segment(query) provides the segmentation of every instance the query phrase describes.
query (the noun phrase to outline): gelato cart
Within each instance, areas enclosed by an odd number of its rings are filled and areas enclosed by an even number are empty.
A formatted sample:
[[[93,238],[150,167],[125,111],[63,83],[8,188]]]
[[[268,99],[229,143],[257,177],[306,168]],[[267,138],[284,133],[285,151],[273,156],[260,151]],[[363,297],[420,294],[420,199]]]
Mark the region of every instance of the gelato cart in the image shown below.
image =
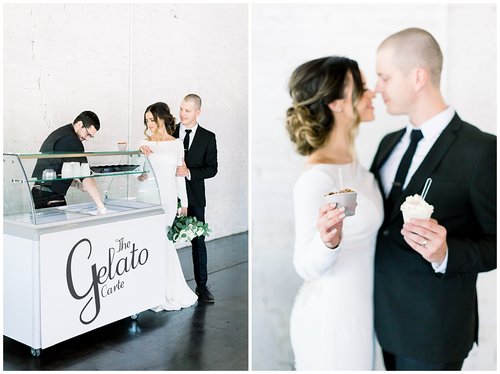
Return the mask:
[[[39,356],[42,349],[126,317],[136,318],[140,312],[164,303],[165,287],[164,277],[165,239],[164,214],[154,173],[147,158],[138,152],[95,152],[55,154],[3,154],[4,202],[3,284],[4,335],[30,346],[33,357]],[[98,210],[87,193],[71,187],[65,195],[66,205],[36,209],[32,189],[50,189],[53,184],[63,181],[78,182],[84,178],[94,178],[103,197],[106,210]],[[62,171],[62,167],[45,170],[42,176],[33,176],[36,164],[42,159],[50,160],[54,166],[60,161],[65,167],[71,164],[73,168]],[[76,169],[74,160],[88,160]]]

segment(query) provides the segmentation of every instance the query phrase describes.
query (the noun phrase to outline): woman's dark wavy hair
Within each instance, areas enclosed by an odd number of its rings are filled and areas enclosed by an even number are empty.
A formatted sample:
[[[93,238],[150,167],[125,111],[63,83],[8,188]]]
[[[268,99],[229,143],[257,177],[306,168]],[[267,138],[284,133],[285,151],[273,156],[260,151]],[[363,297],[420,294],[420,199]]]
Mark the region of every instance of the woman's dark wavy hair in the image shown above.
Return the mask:
[[[145,118],[147,112],[151,112],[152,115],[155,122],[158,124],[158,119],[162,119],[165,123],[166,130],[169,135],[172,135],[175,130],[175,117],[171,113],[169,108],[167,104],[163,102],[157,102],[147,107],[144,113],[144,122],[145,128],[144,132],[145,136],[149,139],[151,137],[147,135],[148,126],[147,128],[146,116]]]
[[[354,139],[360,122],[359,115],[355,109],[364,91],[361,75],[357,62],[349,58],[336,56],[330,56],[313,60],[305,63],[296,68],[289,81],[289,91],[293,101],[292,105],[287,111],[286,128],[290,136],[290,140],[296,144],[297,152],[302,155],[309,155],[326,144],[330,132],[335,125],[335,119],[328,104],[336,100],[345,98],[348,76],[351,75],[353,80],[352,100],[355,116],[355,121],[350,132],[350,148],[354,150]]]

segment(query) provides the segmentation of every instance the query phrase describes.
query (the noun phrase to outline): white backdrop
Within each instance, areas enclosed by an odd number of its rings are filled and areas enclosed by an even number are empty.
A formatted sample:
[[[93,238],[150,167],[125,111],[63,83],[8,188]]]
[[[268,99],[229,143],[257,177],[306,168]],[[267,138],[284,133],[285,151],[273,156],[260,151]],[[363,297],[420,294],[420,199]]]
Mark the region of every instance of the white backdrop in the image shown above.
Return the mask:
[[[216,177],[207,181],[207,206],[206,217],[213,231],[208,240],[247,230],[248,162],[247,158],[248,140],[248,8],[246,4],[43,4],[11,4],[4,6],[4,85],[3,142],[4,152],[37,152],[42,142],[51,131],[70,122],[83,110],[93,110],[101,120],[101,129],[94,140],[85,142],[86,151],[117,150],[116,141],[127,140],[131,149],[136,149],[139,141],[143,136],[143,112],[149,104],[159,101],[168,103],[173,114],[178,119],[178,109],[183,97],[189,93],[198,93],[203,100],[200,124],[217,134],[219,171]]]
[[[285,112],[291,102],[287,90],[288,79],[295,67],[308,60],[329,55],[344,55],[356,59],[367,76],[368,85],[374,88],[376,82],[375,63],[375,51],[382,40],[390,34],[408,27],[422,27],[431,32],[441,45],[444,55],[444,68],[443,93],[448,103],[455,107],[462,118],[487,132],[496,133],[496,83],[497,79],[496,38],[496,8],[495,4],[471,5],[390,4],[380,5],[364,4],[276,5],[254,4],[252,8],[252,118],[251,135],[252,181],[252,312],[252,360],[254,370],[288,370],[293,368],[293,357],[289,341],[289,315],[295,295],[301,283],[293,268],[293,212],[292,187],[305,160],[295,154],[284,127]],[[464,365],[465,370],[494,370],[496,366],[496,271],[479,275],[480,347],[475,346]],[[378,97],[374,100],[376,121],[362,125],[356,146],[359,159],[365,167],[369,167],[379,142],[383,135],[404,126],[406,117],[388,116],[383,103]],[[376,369],[383,369],[379,356]]]

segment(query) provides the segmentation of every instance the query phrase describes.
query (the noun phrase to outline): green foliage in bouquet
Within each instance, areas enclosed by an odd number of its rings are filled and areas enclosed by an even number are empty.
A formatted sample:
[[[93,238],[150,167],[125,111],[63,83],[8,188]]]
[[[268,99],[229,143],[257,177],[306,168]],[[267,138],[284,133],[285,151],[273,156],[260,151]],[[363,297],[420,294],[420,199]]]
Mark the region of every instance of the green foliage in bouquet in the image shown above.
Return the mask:
[[[209,228],[207,223],[199,222],[196,217],[184,216],[177,216],[174,221],[167,234],[167,238],[174,243],[180,241],[190,242],[194,238],[200,236],[207,236],[211,233],[211,229]]]

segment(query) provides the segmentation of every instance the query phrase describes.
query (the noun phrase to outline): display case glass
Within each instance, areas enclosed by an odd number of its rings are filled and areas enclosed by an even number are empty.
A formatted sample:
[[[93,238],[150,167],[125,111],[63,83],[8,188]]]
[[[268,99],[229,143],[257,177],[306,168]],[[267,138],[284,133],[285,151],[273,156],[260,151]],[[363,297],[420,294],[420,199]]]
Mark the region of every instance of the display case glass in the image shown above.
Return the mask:
[[[156,179],[148,158],[138,151],[117,151],[113,152],[53,153],[16,154],[10,153],[3,155],[4,221],[38,225],[82,219],[102,214],[88,193],[81,190],[84,178],[92,178],[96,183],[106,208],[104,215],[118,215],[144,208],[156,208],[161,204],[159,191]],[[66,205],[37,208],[37,192],[51,193],[62,186],[67,189],[63,195]]]

